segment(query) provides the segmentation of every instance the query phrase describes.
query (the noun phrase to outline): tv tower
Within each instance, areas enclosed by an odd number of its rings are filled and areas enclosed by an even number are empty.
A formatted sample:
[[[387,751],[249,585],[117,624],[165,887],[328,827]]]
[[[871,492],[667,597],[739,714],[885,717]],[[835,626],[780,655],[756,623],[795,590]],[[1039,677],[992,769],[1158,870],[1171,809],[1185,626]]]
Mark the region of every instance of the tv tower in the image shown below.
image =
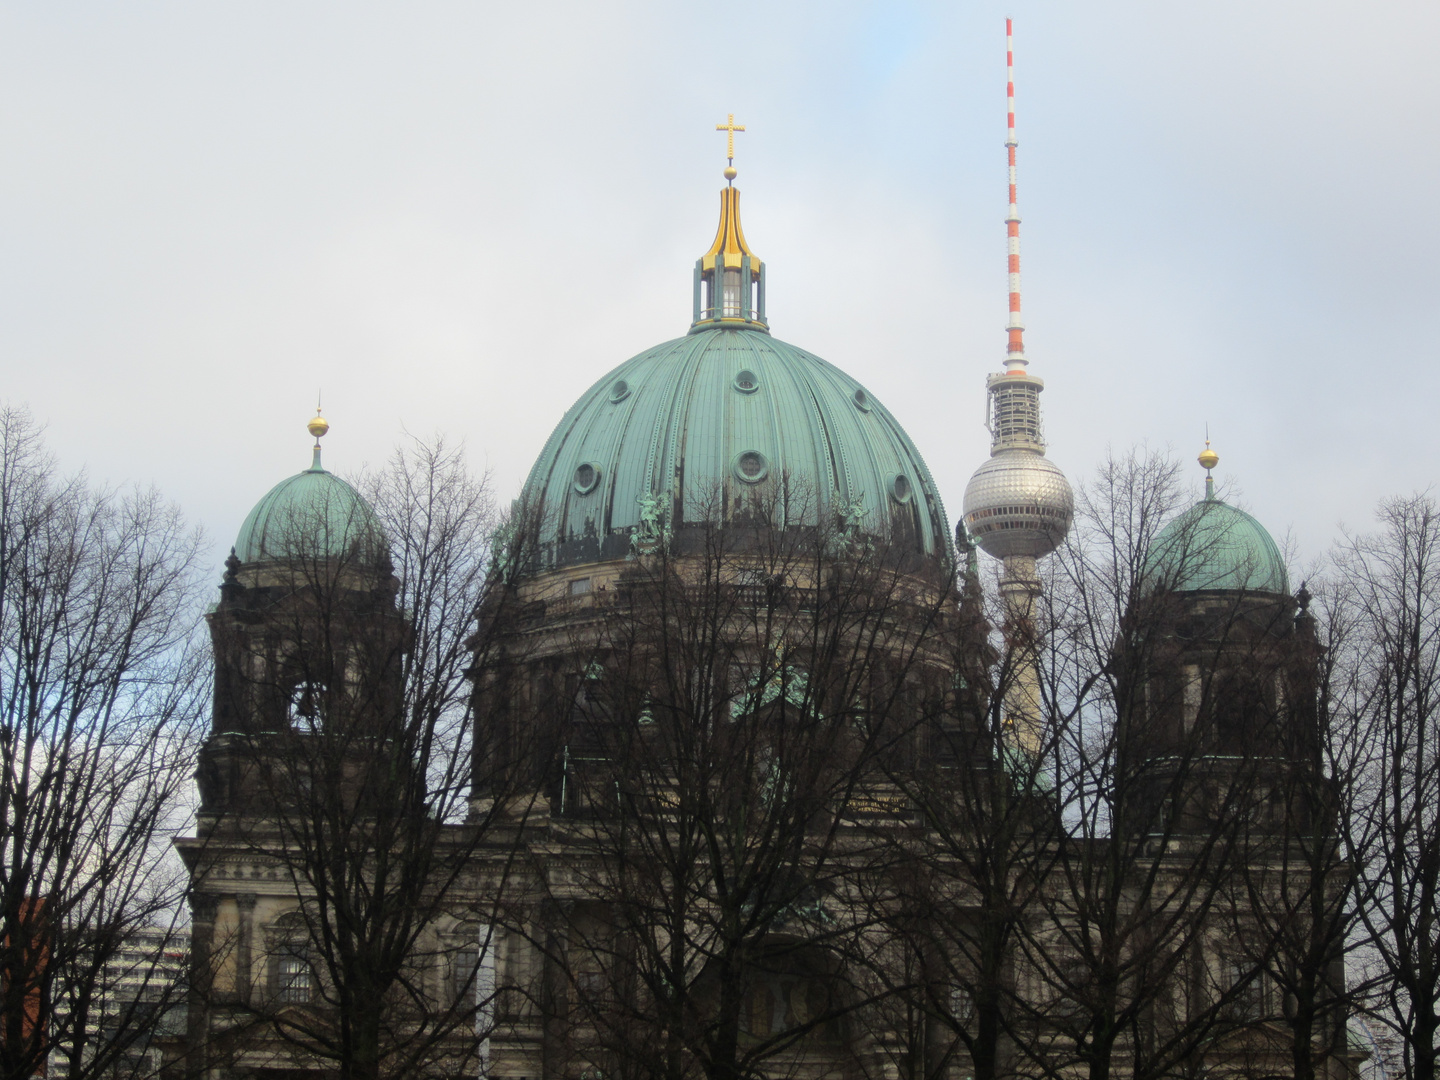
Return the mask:
[[[1019,229],[1017,190],[1012,19],[1006,19],[1007,72],[1008,242],[1009,311],[1005,371],[987,376],[987,427],[992,435],[991,456],[973,475],[964,494],[963,519],[968,533],[987,554],[1002,560],[1000,589],[1005,608],[1005,635],[1010,648],[1010,683],[1005,699],[1005,719],[1022,749],[1035,753],[1041,745],[1039,672],[1036,663],[1033,605],[1042,590],[1036,562],[1058,548],[1072,524],[1074,504],[1072,488],[1061,470],[1045,457],[1039,398],[1045,383],[1028,372],[1021,313]]]

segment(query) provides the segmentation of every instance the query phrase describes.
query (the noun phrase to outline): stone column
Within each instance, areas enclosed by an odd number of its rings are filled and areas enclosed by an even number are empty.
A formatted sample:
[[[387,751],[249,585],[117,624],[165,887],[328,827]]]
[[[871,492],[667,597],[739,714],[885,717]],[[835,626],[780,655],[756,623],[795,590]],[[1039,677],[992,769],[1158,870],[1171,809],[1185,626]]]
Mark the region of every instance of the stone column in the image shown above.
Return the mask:
[[[241,893],[236,895],[238,914],[236,971],[236,997],[241,1004],[248,1005],[252,1002],[253,982],[252,954],[254,937],[254,912],[257,900],[256,893]]]

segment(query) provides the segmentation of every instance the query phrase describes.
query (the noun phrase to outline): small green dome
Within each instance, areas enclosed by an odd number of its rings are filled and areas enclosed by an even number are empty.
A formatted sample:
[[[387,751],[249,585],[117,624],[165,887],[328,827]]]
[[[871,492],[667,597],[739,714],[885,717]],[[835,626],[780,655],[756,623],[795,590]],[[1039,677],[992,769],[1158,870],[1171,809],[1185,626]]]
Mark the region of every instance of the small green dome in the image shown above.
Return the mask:
[[[679,528],[714,516],[718,499],[727,513],[750,496],[777,493],[784,478],[792,498],[807,500],[809,523],[829,514],[877,533],[898,525],[922,555],[949,558],[949,531],[939,494],[918,450],[890,413],[856,381],[823,359],[771,337],[763,328],[700,327],[686,336],[654,347],[621,364],[587,390],[556,427],[527,479],[523,501],[540,518],[547,565],[558,566],[625,557],[642,522],[642,508],[662,515],[664,528]]]
[[[341,558],[357,550],[362,557],[378,557],[385,551],[384,532],[372,507],[351,484],[321,467],[319,446],[315,446],[312,467],[277,484],[253,508],[242,525],[235,544],[235,554],[242,563],[321,555],[328,558]]]
[[[1170,522],[1157,537],[1148,560],[1147,575],[1155,584],[1181,592],[1220,590],[1288,594],[1288,578],[1280,550],[1266,529],[1253,516],[1213,497],[1201,501]]]

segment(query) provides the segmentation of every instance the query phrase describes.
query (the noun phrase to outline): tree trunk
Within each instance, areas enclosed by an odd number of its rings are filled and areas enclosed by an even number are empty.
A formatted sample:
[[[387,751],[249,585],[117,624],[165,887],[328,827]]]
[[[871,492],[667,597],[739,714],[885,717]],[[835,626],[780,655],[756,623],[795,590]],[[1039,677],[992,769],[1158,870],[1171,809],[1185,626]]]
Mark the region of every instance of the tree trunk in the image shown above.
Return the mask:
[[[1313,1045],[1313,1038],[1316,1018],[1312,995],[1310,1001],[1297,1005],[1296,1014],[1290,1025],[1292,1037],[1292,1073],[1294,1080],[1315,1080]]]

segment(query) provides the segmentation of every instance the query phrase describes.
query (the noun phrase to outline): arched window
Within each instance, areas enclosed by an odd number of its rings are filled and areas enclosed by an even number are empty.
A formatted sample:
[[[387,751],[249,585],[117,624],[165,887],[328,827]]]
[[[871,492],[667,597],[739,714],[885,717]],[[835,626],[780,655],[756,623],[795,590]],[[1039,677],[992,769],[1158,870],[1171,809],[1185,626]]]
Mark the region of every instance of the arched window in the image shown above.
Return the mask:
[[[323,727],[323,720],[328,688],[319,680],[312,678],[306,678],[298,681],[292,689],[289,702],[288,717],[292,729],[299,731],[308,731],[319,732]]]

